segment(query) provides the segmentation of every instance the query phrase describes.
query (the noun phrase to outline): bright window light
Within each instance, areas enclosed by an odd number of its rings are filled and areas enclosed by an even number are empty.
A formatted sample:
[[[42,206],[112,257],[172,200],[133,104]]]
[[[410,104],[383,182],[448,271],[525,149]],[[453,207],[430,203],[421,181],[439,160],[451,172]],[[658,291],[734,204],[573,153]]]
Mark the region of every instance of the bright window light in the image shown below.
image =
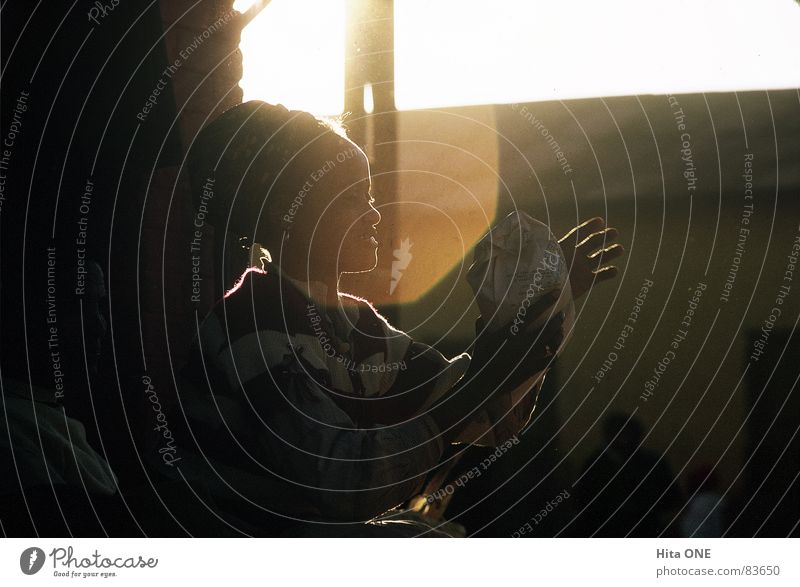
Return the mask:
[[[364,112],[368,114],[372,113],[374,109],[374,97],[372,84],[368,83],[364,85]]]
[[[252,6],[256,4],[260,0],[235,0],[233,4],[233,8],[238,11],[243,13]]]
[[[800,6],[795,0],[675,0],[671,2],[648,0],[518,0],[508,0],[489,3],[483,0],[395,0],[395,39],[396,101],[398,109],[405,109],[655,93],[677,93],[792,88],[800,86]]]
[[[339,115],[344,109],[345,15],[345,0],[272,0],[243,31],[240,46],[243,56],[243,75],[240,82],[244,101],[255,99],[284,104],[287,108],[306,110],[319,115]],[[233,7],[242,12],[254,4],[254,0],[237,0]]]

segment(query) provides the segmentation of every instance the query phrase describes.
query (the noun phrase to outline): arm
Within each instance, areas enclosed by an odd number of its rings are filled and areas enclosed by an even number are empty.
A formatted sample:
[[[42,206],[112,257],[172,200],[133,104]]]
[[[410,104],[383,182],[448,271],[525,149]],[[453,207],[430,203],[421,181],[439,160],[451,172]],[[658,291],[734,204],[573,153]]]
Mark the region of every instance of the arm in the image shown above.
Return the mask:
[[[560,291],[538,301],[526,314],[527,329],[514,336],[505,327],[488,334],[481,319],[476,324],[477,337],[470,369],[454,392],[436,403],[431,413],[448,442],[456,440],[480,407],[500,407],[501,415],[509,412],[509,417],[503,421],[512,428],[522,428],[534,409],[544,375],[555,357],[554,353],[561,345],[563,315],[547,316],[548,321],[542,329],[535,329],[532,325],[557,301]],[[581,297],[596,283],[612,278],[617,275],[617,267],[605,265],[625,252],[620,244],[610,244],[618,235],[615,228],[606,228],[602,218],[597,217],[587,221],[574,228],[559,240],[569,268],[570,287],[574,299]],[[491,401],[505,396],[512,399],[504,403]],[[491,418],[494,427],[498,427],[498,418]],[[528,393],[536,385],[536,395]]]
[[[477,336],[474,346],[474,354],[469,370],[454,391],[434,405],[430,413],[443,433],[446,442],[461,441],[470,442],[460,436],[477,414],[479,409],[503,406],[501,416],[507,411],[514,412],[512,419],[522,427],[535,407],[535,398],[525,396],[543,377],[555,357],[554,353],[562,341],[563,314],[557,314],[549,319],[542,328],[528,327],[514,336],[507,327],[492,333],[487,333],[480,317],[476,325]],[[543,298],[533,306],[527,315],[528,324],[532,324],[548,310],[560,294],[556,292]],[[514,405],[510,401],[496,403],[501,397],[514,398]]]

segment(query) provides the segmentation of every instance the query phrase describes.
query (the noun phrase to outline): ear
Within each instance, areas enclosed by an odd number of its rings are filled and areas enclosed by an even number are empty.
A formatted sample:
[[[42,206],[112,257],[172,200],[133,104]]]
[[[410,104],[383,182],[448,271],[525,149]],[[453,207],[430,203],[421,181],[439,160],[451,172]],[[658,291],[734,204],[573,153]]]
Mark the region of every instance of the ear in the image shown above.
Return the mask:
[[[262,270],[266,270],[266,265],[272,261],[272,256],[269,250],[261,243],[257,242],[253,242],[250,249],[250,261],[249,266],[261,268]]]

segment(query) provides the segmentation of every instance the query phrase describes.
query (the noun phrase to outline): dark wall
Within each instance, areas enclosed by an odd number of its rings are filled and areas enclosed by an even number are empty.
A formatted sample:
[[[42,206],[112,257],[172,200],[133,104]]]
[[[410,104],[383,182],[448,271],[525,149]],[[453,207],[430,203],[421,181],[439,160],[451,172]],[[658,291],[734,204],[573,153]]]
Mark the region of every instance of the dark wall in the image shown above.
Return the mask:
[[[123,2],[95,21],[88,20],[88,7],[78,2],[70,11],[10,1],[3,6],[3,49],[2,126],[4,139],[15,131],[14,145],[8,148],[8,165],[0,223],[2,233],[3,365],[5,375],[30,372],[38,383],[53,385],[48,341],[43,338],[52,324],[57,327],[65,372],[65,400],[71,413],[86,423],[91,438],[103,427],[110,436],[127,435],[125,422],[132,421],[135,435],[139,412],[136,401],[123,413],[131,381],[137,381],[144,368],[138,317],[140,256],[144,245],[140,235],[144,199],[150,174],[179,160],[180,142],[170,126],[176,115],[170,87],[166,87],[143,125],[137,117],[161,76],[166,63],[158,3]],[[79,329],[70,328],[87,304],[84,270],[91,260],[103,270],[107,298],[100,304],[108,328],[99,369],[104,376],[94,395],[100,417],[94,426]],[[56,270],[55,282],[48,284],[48,247],[55,251],[51,258]],[[52,301],[44,294],[52,284]]]
[[[754,338],[777,306],[781,312],[773,328],[793,330],[800,315],[799,273],[790,256],[800,237],[800,103],[796,90],[676,96],[683,120],[666,95],[493,106],[499,166],[497,217],[505,215],[515,205],[547,223],[559,237],[579,221],[600,215],[620,231],[620,241],[626,248],[617,280],[600,285],[580,302],[573,338],[559,362],[557,382],[550,381],[551,413],[541,414],[544,438],[556,444],[550,455],[552,461],[565,460],[560,475],[543,494],[537,489],[533,501],[545,502],[576,479],[588,456],[601,445],[601,422],[612,410],[634,411],[646,426],[645,446],[661,451],[685,488],[692,471],[703,464],[715,465],[728,501],[749,501],[755,490],[744,468],[762,434],[749,412],[767,378],[752,374],[774,368],[783,375],[779,393],[791,396],[797,369],[792,353],[781,354],[787,341],[776,334],[765,343],[770,354],[754,358]],[[478,311],[471,303],[472,292],[464,279],[468,263],[447,273],[425,297],[399,309],[400,325],[435,343],[444,331],[451,334],[439,345],[453,354],[465,349]],[[688,331],[654,389],[645,388],[678,332],[698,283],[706,285]],[[762,490],[782,491],[797,481],[798,462],[784,460],[781,466],[766,465],[770,476]],[[790,437],[800,425],[796,411],[772,401],[758,418],[777,417]],[[639,315],[622,348],[614,347],[646,279],[652,281]],[[540,480],[551,474],[549,464],[520,474]],[[566,174],[548,137],[555,139],[570,168]],[[435,248],[415,248],[417,258],[439,254]],[[796,522],[798,505],[791,489],[787,497]],[[474,109],[452,109],[447,111],[475,118]],[[744,177],[746,157],[752,164],[752,180]],[[683,150],[683,133],[689,134],[691,154]],[[752,181],[752,200],[744,198],[747,181]],[[697,180],[684,176],[690,160]]]

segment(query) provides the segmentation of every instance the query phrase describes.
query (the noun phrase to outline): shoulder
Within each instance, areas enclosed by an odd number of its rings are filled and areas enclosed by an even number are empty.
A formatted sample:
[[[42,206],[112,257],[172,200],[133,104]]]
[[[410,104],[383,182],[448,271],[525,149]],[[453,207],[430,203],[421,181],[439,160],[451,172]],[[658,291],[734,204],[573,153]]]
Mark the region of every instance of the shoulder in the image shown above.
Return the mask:
[[[339,295],[342,305],[346,311],[351,311],[357,315],[357,322],[356,327],[361,330],[365,329],[372,334],[379,334],[382,336],[388,336],[392,331],[400,332],[389,324],[388,320],[377,310],[371,302],[364,298],[350,294],[343,293]]]
[[[306,319],[307,301],[298,291],[287,282],[283,283],[277,274],[250,267],[242,275],[234,286],[215,305],[211,312],[225,329],[228,339],[232,341],[247,333],[269,330],[291,333],[310,331],[310,321]]]
[[[341,294],[340,298],[344,307],[350,306],[351,315],[355,315],[355,332],[364,348],[370,348],[376,352],[380,351],[386,353],[386,360],[390,361],[399,360],[406,356],[411,348],[417,346],[410,335],[405,332],[393,326],[372,303],[363,298],[349,294]]]

